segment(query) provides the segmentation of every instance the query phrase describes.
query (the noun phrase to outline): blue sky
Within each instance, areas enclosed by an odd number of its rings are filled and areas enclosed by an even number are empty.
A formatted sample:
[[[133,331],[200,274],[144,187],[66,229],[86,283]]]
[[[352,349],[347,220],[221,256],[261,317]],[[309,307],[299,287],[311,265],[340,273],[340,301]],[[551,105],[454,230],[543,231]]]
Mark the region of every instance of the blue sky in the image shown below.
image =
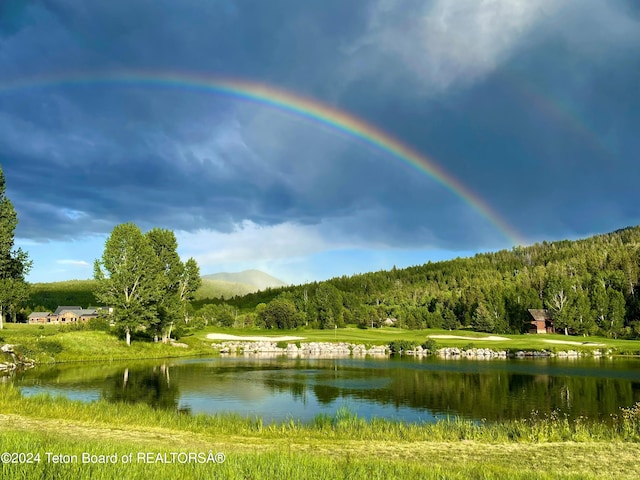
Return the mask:
[[[635,0],[429,0],[369,0],[306,2],[295,0],[155,0],[94,2],[5,0],[0,3],[0,163],[7,179],[7,192],[19,215],[16,244],[27,250],[34,261],[31,282],[88,278],[113,226],[130,220],[145,229],[160,227],[175,230],[183,257],[195,257],[204,273],[258,268],[292,283],[408,265],[512,247],[514,241],[459,196],[395,157],[328,127],[266,105],[194,89],[118,83],[54,83],[36,79],[129,72],[228,77],[262,84],[308,98],[361,119],[424,155],[476,195],[527,242],[584,237],[640,223],[638,202],[640,134],[640,8]]]

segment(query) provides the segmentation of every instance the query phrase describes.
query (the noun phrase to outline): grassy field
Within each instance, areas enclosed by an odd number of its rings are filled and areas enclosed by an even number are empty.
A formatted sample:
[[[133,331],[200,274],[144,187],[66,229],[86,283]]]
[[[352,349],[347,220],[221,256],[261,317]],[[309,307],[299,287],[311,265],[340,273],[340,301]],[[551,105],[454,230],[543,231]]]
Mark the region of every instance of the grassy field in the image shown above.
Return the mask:
[[[288,336],[303,337],[302,341],[359,343],[367,345],[386,345],[393,341],[404,340],[420,345],[426,342],[429,337],[443,335],[459,336],[464,338],[434,339],[438,347],[487,347],[497,350],[543,350],[558,351],[570,349],[591,352],[596,349],[611,350],[613,354],[640,355],[640,340],[619,340],[597,337],[567,337],[563,335],[500,335],[504,340],[494,341],[484,340],[488,335],[470,331],[420,330],[404,330],[391,327],[365,330],[352,327],[334,330],[276,330],[208,328],[183,337],[179,341],[187,348],[144,341],[133,341],[131,346],[127,347],[125,342],[106,332],[85,330],[75,331],[67,327],[52,325],[5,324],[5,328],[0,331],[0,343],[16,344],[20,353],[40,363],[79,361],[92,361],[210,355],[216,354],[211,347],[212,340],[207,339],[208,333],[222,333],[243,336],[262,336],[271,337]],[[549,339],[556,342],[577,342],[581,345],[557,343],[548,343]]]
[[[39,454],[40,463],[23,465],[2,461],[2,478],[146,478],[229,478],[233,479],[292,478],[327,479],[340,478],[365,479],[390,478],[462,479],[487,478],[585,478],[614,479],[637,478],[637,458],[640,452],[640,405],[623,412],[615,424],[571,422],[564,418],[550,417],[486,425],[457,420],[421,425],[378,420],[367,422],[342,409],[333,416],[321,416],[307,426],[292,420],[274,425],[264,425],[260,419],[229,415],[211,416],[191,416],[152,409],[145,405],[112,404],[101,401],[89,404],[51,397],[23,398],[13,386],[0,387],[0,435],[3,452]],[[207,457],[209,452],[225,454],[225,461],[184,462],[189,453]],[[82,463],[82,453],[109,456],[115,464]],[[54,455],[68,455],[69,463],[53,463]],[[173,463],[158,462],[157,453],[167,454],[159,459],[174,458]]]
[[[361,343],[367,345],[385,345],[393,341],[406,340],[419,345],[427,341],[429,337],[443,335],[465,337],[461,339],[449,338],[433,338],[439,347],[466,347],[472,344],[476,348],[491,348],[495,350],[545,350],[556,351],[573,349],[588,352],[598,349],[603,350],[612,349],[614,354],[640,354],[640,340],[619,340],[601,337],[580,337],[555,334],[537,335],[498,335],[506,340],[483,340],[491,335],[465,330],[452,331],[432,329],[428,330],[406,330],[390,327],[371,329],[361,329],[352,327],[333,330],[259,330],[210,328],[197,332],[196,335],[204,340],[209,333],[222,333],[243,336],[257,335],[264,336],[292,336],[303,337],[304,341]],[[571,342],[565,344],[553,342]]]
[[[139,341],[132,342],[131,346],[127,347],[125,342],[104,331],[92,331],[86,330],[76,331],[56,325],[48,325],[44,326],[23,324],[5,324],[5,328],[0,331],[0,343],[7,343],[16,345],[16,350],[21,354],[39,363],[65,362],[72,361],[98,361],[122,359],[136,359],[159,358],[202,355],[211,355],[210,342],[204,342],[202,338],[194,336],[188,336],[181,340],[188,348],[178,347],[167,344]]]

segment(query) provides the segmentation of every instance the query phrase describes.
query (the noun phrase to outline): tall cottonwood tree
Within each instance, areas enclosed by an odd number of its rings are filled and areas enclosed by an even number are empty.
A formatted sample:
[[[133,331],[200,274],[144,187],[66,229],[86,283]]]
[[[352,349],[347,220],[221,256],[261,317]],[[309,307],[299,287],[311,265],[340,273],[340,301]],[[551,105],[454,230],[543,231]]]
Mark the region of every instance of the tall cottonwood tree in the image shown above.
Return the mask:
[[[195,292],[201,283],[199,269],[195,261],[192,257],[183,265],[177,252],[177,241],[173,232],[165,229],[154,228],[146,234],[160,264],[158,283],[162,293],[157,305],[157,317],[151,326],[156,336],[161,335],[164,343],[170,336],[173,325],[180,320],[186,320],[186,304],[193,299]]]
[[[161,335],[164,342],[170,337],[172,325],[185,314],[185,303],[193,299],[193,294],[200,284],[199,270],[196,261],[190,258],[184,265],[177,254],[177,243],[173,231],[155,228],[145,234],[134,224],[128,223],[116,226],[105,244],[105,249],[101,260],[96,260],[94,268],[94,276],[98,282],[96,296],[99,301],[113,308],[114,322],[124,330],[126,341],[130,345],[132,331],[143,328],[157,338]]]
[[[19,304],[27,300],[29,292],[28,283],[24,280],[32,265],[27,254],[19,248],[14,250],[14,240],[15,230],[18,222],[17,215],[12,203],[5,195],[6,187],[4,173],[0,167],[0,329],[2,329],[5,316],[8,310],[15,312]]]
[[[161,265],[148,239],[135,224],[127,223],[115,227],[105,244],[105,249],[101,259],[94,262],[94,277],[98,282],[96,297],[99,301],[113,309],[113,320],[116,325],[124,330],[127,345],[130,345],[132,332],[141,327],[150,327],[157,317],[157,306],[161,296],[161,287],[159,283],[161,272]]]

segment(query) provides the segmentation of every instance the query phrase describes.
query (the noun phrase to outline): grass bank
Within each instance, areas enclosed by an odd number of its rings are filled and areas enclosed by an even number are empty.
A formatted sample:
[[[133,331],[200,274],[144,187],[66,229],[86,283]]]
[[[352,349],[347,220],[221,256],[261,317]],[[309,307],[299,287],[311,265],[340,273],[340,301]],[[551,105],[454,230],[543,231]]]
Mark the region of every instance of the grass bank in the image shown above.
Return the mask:
[[[4,451],[40,454],[40,462],[26,465],[3,462],[1,469],[4,478],[213,478],[250,479],[273,478],[464,478],[528,479],[537,478],[637,478],[637,458],[640,453],[640,405],[622,412],[615,422],[606,424],[570,420],[555,416],[485,425],[456,420],[424,425],[400,423],[382,420],[365,421],[342,409],[332,416],[321,416],[309,425],[293,421],[266,426],[259,418],[245,418],[232,415],[192,416],[156,410],[144,405],[110,404],[102,401],[86,404],[61,398],[41,397],[23,398],[14,387],[0,387],[0,436]],[[225,453],[225,462],[157,462],[178,453],[207,455],[209,451]],[[117,462],[108,464],[82,463],[82,453],[117,457]],[[46,453],[67,455],[78,460],[67,463],[52,463]],[[122,458],[132,453],[134,461],[123,463]]]
[[[17,352],[39,363],[46,363],[80,361],[107,361],[125,359],[139,359],[162,358],[202,355],[211,355],[210,342],[204,342],[201,338],[194,336],[189,336],[179,341],[188,347],[144,341],[133,341],[130,347],[122,340],[105,331],[74,330],[64,326],[52,325],[5,324],[5,328],[0,331],[0,343],[7,343],[15,345]]]

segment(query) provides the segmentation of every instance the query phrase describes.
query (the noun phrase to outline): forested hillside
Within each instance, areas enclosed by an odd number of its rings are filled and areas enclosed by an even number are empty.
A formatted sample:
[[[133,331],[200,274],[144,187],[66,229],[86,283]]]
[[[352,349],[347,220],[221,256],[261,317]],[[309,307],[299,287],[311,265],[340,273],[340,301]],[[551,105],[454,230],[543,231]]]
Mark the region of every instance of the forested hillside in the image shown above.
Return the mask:
[[[71,280],[67,281],[44,283],[36,283],[31,285],[28,306],[29,311],[54,311],[58,306],[65,305],[76,305],[85,308],[99,305],[94,295],[96,284],[95,280]]]
[[[640,289],[638,282],[640,259],[640,227],[630,227],[610,233],[576,241],[549,242],[447,261],[400,269],[336,278],[327,281],[263,291],[226,301],[227,306],[216,306],[245,313],[245,324],[254,323],[267,327],[287,328],[304,325],[320,328],[331,328],[354,322],[363,326],[376,326],[388,318],[397,319],[397,326],[408,328],[448,328],[469,327],[479,331],[498,333],[512,333],[528,331],[529,308],[547,308],[553,316],[558,330],[583,335],[599,333],[614,337],[640,337]],[[204,306],[210,318],[214,305]]]

